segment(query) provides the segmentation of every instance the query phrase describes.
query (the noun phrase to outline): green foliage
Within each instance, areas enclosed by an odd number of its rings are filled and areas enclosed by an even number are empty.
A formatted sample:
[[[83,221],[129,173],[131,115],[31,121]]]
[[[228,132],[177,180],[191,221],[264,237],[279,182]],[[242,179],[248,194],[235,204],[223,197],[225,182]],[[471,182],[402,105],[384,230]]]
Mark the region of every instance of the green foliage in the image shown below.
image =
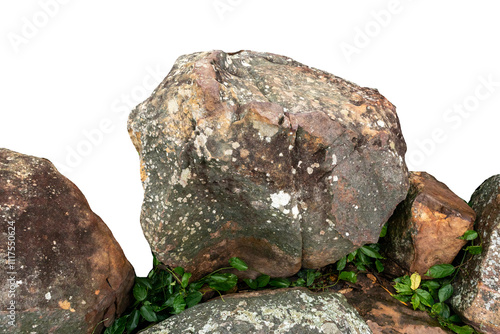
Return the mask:
[[[192,274],[185,272],[183,268],[179,267],[171,269],[161,264],[153,254],[153,268],[147,277],[136,277],[134,286],[132,291],[135,301],[127,314],[121,317],[105,330],[104,334],[117,334],[132,333],[153,323],[159,322],[197,304],[202,300],[203,294],[200,290],[205,286],[218,292],[231,290],[236,286],[238,279],[236,275],[229,273],[219,273],[225,269],[236,269],[243,272],[249,268],[241,259],[234,257],[229,260],[230,267],[220,269],[195,282],[189,282]],[[269,281],[269,276],[256,283],[266,285]]]
[[[457,268],[450,264],[441,264],[433,266],[424,274],[434,279],[421,282],[421,276],[417,273],[412,274],[411,277],[405,276],[394,279],[395,283],[394,287],[397,293],[392,296],[404,303],[410,303],[414,309],[419,309],[425,311],[438,320],[441,326],[449,329],[458,334],[470,334],[477,333],[473,328],[467,325],[460,326],[461,319],[455,314],[453,314],[449,305],[449,300],[453,294],[453,287],[451,283],[465,259],[467,253],[473,255],[481,253],[482,249],[481,245],[474,245],[474,240],[478,238],[478,232],[471,230],[465,232],[460,239],[472,242],[472,244],[464,248],[464,256],[460,264]]]

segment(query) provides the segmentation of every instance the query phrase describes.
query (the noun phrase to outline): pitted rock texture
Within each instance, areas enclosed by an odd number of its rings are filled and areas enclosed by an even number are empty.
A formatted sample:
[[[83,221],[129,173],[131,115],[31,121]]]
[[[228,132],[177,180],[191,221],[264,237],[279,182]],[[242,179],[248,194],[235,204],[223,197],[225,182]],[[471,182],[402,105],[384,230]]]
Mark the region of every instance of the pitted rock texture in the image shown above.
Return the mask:
[[[406,195],[408,188],[407,170],[404,160],[406,148],[394,106],[374,89],[363,88],[328,73],[306,66],[284,56],[248,51],[233,53],[214,51],[180,56],[170,73],[148,99],[138,106],[129,117],[128,130],[141,159],[141,175],[145,192],[141,220],[144,233],[158,259],[171,266],[182,266],[196,278],[226,264],[230,257],[237,256],[246,261],[250,267],[273,276],[291,276],[302,267],[318,268],[334,262],[364,244],[376,242],[382,226]]]
[[[483,333],[500,333],[500,175],[496,175],[485,181],[474,193],[471,198],[470,204],[477,214],[477,218],[474,229],[478,232],[482,243],[483,250],[481,254],[472,256],[465,260],[465,265],[460,271],[455,286],[455,295],[452,300],[452,304],[456,311],[463,317],[465,322],[470,324]]]
[[[0,257],[7,262],[0,272],[0,332],[40,334],[55,333],[91,333],[96,328],[95,334],[103,331],[103,324],[97,324],[107,318],[104,324],[109,325],[129,304],[129,296],[135,277],[134,271],[109,229],[97,215],[92,212],[84,196],[75,185],[59,173],[48,160],[25,155],[0,148],[0,220],[2,227],[0,238]],[[13,315],[8,308],[13,300],[15,304],[15,321],[9,324]],[[13,257],[9,264],[8,256]]]
[[[384,250],[387,256],[396,262],[410,273],[417,272],[423,276],[431,266],[438,264],[451,263],[466,242],[458,238],[462,236],[466,231],[472,229],[476,213],[468,206],[466,202],[456,195],[445,185],[426,172],[411,172],[410,177],[410,188],[407,198],[398,207],[388,223],[387,235],[383,241]]]
[[[250,333],[263,334],[271,333],[278,334],[310,334],[317,333],[340,334],[367,334],[372,333],[370,329],[352,306],[348,304],[344,296],[332,292],[313,293],[304,288],[269,290],[257,292],[244,293],[224,296],[224,300],[220,299],[213,300],[203,304],[199,304],[152,327],[139,333],[144,334],[187,334],[191,333],[202,334],[216,333],[223,334],[246,334]]]

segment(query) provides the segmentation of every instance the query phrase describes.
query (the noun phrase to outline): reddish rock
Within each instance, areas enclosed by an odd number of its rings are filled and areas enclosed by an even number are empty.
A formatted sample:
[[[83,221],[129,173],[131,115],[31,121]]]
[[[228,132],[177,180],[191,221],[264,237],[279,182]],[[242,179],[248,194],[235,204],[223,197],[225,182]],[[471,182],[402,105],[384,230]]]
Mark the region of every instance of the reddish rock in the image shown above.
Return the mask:
[[[432,176],[424,172],[412,172],[410,176],[410,188],[407,198],[399,205],[388,223],[388,231],[384,243],[384,250],[388,257],[395,261],[410,273],[417,272],[423,276],[432,265],[451,263],[457,254],[466,242],[459,239],[466,231],[472,229],[475,216],[474,211],[460,198],[456,195],[444,184],[438,181]]]
[[[349,303],[357,310],[360,315],[366,322],[374,334],[442,334],[451,333],[451,331],[441,328],[438,321],[430,317],[428,313],[413,309],[403,304],[390,295],[385,289],[392,290],[391,286],[388,281],[381,281],[371,274],[358,274],[357,289],[348,288],[340,291],[346,298]]]
[[[455,286],[455,295],[452,300],[452,304],[457,312],[463,317],[464,321],[470,324],[483,333],[500,333],[500,175],[496,175],[485,181],[474,193],[471,198],[470,204],[477,214],[477,218],[474,229],[478,232],[483,249],[482,253],[477,255],[471,255],[465,261],[465,265],[460,271]]]
[[[0,236],[0,256],[8,262],[0,273],[0,328],[2,332],[29,333],[91,333],[101,320],[108,325],[128,306],[130,290],[134,282],[134,271],[111,232],[98,216],[92,212],[84,196],[75,185],[59,173],[48,160],[20,154],[6,149],[0,149],[0,219],[2,230]],[[97,327],[95,333],[102,333],[102,324]],[[8,309],[15,304],[15,310]]]
[[[248,51],[233,53],[214,51],[180,56],[169,74],[151,96],[131,113],[128,128],[133,142],[141,157],[141,176],[145,190],[141,222],[146,237],[159,260],[173,266],[183,266],[197,277],[227,264],[228,259],[233,256],[241,257],[253,268],[273,276],[291,276],[302,267],[317,268],[334,262],[364,244],[376,242],[382,226],[406,195],[408,188],[407,171],[404,159],[406,148],[394,106],[374,89],[364,88],[325,72],[306,66],[284,56]]]

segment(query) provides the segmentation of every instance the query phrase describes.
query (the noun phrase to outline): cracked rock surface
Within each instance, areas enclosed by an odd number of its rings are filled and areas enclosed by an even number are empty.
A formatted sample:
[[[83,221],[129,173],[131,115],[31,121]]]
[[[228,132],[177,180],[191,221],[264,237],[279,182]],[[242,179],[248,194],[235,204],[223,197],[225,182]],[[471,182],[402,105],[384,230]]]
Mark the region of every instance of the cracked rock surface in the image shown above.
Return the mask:
[[[284,56],[248,51],[229,53],[211,50],[179,57],[170,73],[148,99],[135,108],[129,116],[128,130],[140,157],[142,181],[145,191],[141,217],[141,224],[146,238],[160,261],[172,266],[182,266],[196,278],[227,264],[229,257],[237,256],[246,261],[250,267],[273,276],[291,276],[302,267],[318,268],[334,262],[364,244],[376,242],[381,228],[396,207],[406,196],[409,185],[404,156],[406,149],[395,107],[376,90],[361,87],[328,73],[306,66]],[[255,276],[256,272],[249,271],[246,275]]]
[[[352,306],[348,304],[344,296],[332,292],[313,293],[304,288],[296,288],[244,293],[224,296],[224,300],[218,299],[197,305],[154,326],[141,332],[141,334],[187,334],[191,333],[202,334],[216,333],[223,334],[242,334],[253,333],[262,334],[269,333],[312,334],[317,333],[340,334],[367,334],[372,333],[370,329]]]
[[[134,271],[111,232],[101,219],[91,210],[84,196],[74,184],[58,172],[48,160],[21,154],[5,149],[0,149],[0,221],[2,225],[0,244],[14,248],[0,247],[0,257],[7,262],[0,274],[0,332],[40,334],[55,333],[94,333],[101,333],[103,329],[102,321],[109,326],[117,315],[121,314],[129,304],[129,296],[135,277]],[[11,327],[12,314],[9,309],[13,300],[15,305],[15,321]]]
[[[482,244],[483,250],[481,254],[471,256],[465,260],[465,266],[460,270],[457,281],[454,283],[455,295],[452,300],[452,304],[456,311],[463,317],[465,322],[469,323],[483,333],[500,333],[500,175],[495,175],[484,182],[472,195],[470,204],[477,214],[476,222],[474,228],[478,233]]]

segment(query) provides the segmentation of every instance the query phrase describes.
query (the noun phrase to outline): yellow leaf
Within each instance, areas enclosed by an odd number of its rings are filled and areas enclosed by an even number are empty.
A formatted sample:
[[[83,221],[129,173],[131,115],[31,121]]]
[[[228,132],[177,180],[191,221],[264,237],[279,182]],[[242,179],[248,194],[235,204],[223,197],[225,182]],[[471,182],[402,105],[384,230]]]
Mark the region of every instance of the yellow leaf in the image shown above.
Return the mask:
[[[412,274],[410,278],[411,282],[411,289],[414,290],[418,289],[419,285],[420,287],[421,280],[421,276],[416,272]]]

